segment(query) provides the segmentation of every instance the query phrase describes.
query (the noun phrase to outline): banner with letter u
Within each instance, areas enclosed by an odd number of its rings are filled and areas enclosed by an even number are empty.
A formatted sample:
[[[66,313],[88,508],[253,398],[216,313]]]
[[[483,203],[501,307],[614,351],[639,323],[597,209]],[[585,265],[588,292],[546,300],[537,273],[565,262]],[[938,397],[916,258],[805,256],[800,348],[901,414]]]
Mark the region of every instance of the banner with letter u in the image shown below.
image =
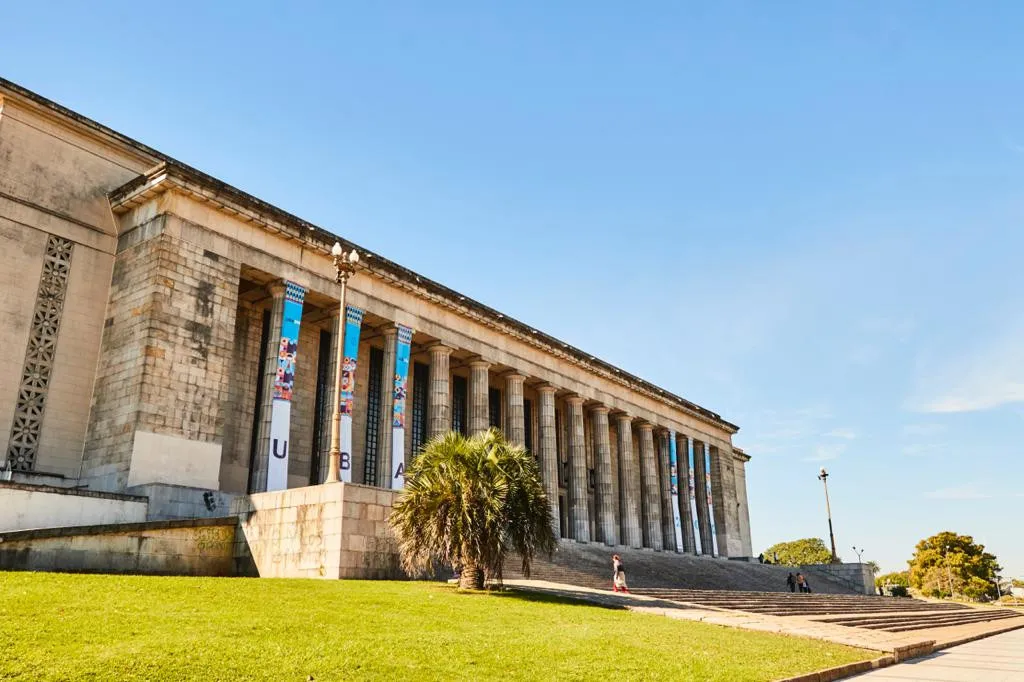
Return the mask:
[[[711,477],[711,469],[710,446],[705,446],[705,482],[707,502],[707,509],[711,534],[712,546],[712,556],[718,557],[718,548],[717,537],[713,507]]]
[[[392,439],[391,489],[404,489],[405,473],[405,436],[407,384],[410,358],[410,351],[413,329],[399,324],[396,345],[394,386],[393,392]]]
[[[700,534],[695,489],[694,447],[692,438],[687,438],[688,448],[687,458],[688,474],[688,485],[690,505],[690,514],[692,522],[694,537],[694,546],[696,554],[702,554],[703,550]]]
[[[352,480],[352,426],[356,368],[361,327],[364,311],[353,306],[347,306],[344,324],[344,343],[339,406],[340,414],[340,479],[349,484]]]
[[[677,448],[675,432],[670,430],[668,435],[669,439],[669,452],[671,504],[676,544],[676,552],[684,552],[681,519],[679,505],[679,488],[678,465]]]
[[[290,410],[295,374],[295,366],[305,288],[289,281],[286,286],[281,325],[276,375],[274,380],[271,411],[270,440],[268,458],[267,482],[266,491],[287,490],[288,464],[288,447],[290,424]]]

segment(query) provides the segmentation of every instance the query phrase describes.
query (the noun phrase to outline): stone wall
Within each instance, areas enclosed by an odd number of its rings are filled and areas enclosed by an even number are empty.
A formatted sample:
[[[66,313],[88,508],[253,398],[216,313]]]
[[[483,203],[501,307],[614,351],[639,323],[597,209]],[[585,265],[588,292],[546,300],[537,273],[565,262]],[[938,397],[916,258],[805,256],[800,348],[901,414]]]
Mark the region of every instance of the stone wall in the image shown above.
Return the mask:
[[[216,518],[227,516],[230,512],[233,501],[239,496],[234,494],[217,490],[158,483],[129,487],[126,492],[133,495],[143,496],[149,501],[145,519],[151,521],[181,519]]]
[[[119,490],[132,485],[157,482],[219,488],[225,405],[228,400],[228,378],[231,366],[239,274],[238,264],[164,232],[165,220],[160,217],[120,237],[122,248],[115,261],[90,428],[84,452],[82,480],[94,489]]]
[[[89,524],[89,525],[146,521],[147,501],[144,497],[76,490],[51,486],[4,482],[0,482],[0,531],[9,531]]]
[[[823,575],[830,579],[847,585],[863,594],[870,595],[875,594],[874,577],[869,566],[863,563],[844,563],[840,564],[821,564],[800,566],[801,570],[810,575]],[[814,589],[813,580],[809,579],[810,587]]]
[[[237,523],[234,517],[198,520],[149,522],[0,533],[0,570],[113,573],[202,576],[231,576],[234,570],[233,551]]]
[[[337,483],[256,494],[235,500],[231,512],[238,515],[240,526],[235,553],[239,574],[266,577],[346,578],[380,579],[404,577],[398,566],[397,549],[389,530],[386,518],[398,493],[355,484]]]

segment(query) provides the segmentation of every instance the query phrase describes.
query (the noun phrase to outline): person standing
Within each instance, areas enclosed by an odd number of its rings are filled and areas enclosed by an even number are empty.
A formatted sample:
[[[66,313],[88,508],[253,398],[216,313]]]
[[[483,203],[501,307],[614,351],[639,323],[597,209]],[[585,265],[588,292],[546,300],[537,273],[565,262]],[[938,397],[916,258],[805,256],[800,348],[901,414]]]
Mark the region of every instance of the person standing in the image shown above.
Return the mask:
[[[627,584],[623,564],[618,554],[614,555],[612,560],[613,566],[613,592],[619,592],[630,593]]]
[[[795,593],[796,589],[796,579],[791,571],[787,576],[786,583],[791,593]]]
[[[796,582],[798,589],[800,593],[805,593],[805,579],[801,572],[796,574]]]

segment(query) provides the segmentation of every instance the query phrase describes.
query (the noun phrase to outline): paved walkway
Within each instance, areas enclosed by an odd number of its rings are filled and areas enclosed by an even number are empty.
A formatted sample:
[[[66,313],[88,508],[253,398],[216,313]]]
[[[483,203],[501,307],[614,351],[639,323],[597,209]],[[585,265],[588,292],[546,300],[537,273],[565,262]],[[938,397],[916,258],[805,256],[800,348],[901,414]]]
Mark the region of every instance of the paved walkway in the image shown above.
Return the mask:
[[[917,659],[860,675],[849,679],[870,682],[885,680],[932,682],[1024,682],[1024,628],[947,649]]]

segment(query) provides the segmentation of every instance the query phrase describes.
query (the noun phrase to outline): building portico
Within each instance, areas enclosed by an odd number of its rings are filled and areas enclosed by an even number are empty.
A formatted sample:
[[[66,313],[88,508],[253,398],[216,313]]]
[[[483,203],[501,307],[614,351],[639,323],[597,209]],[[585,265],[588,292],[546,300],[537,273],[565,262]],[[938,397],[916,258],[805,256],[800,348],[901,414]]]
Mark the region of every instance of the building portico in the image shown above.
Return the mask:
[[[493,426],[536,456],[558,535],[566,540],[733,557],[751,556],[744,467],[749,458],[731,444],[738,427],[707,410],[343,239],[344,249],[358,248],[362,262],[348,283],[343,315],[330,250],[339,237],[7,83],[0,82],[0,148],[20,149],[26,159],[85,140],[106,164],[77,181],[108,207],[82,217],[47,206],[31,189],[4,192],[0,224],[19,214],[19,233],[0,233],[6,245],[57,239],[52,260],[69,251],[67,278],[100,278],[104,286],[68,287],[64,308],[91,318],[73,322],[85,337],[67,340],[67,327],[56,332],[57,358],[76,373],[54,373],[43,394],[68,395],[72,414],[87,414],[79,436],[49,436],[61,424],[52,403],[41,408],[35,447],[23,433],[28,399],[13,389],[0,396],[0,424],[10,436],[6,457],[16,471],[59,473],[92,490],[120,493],[156,483],[241,495],[320,484],[327,479],[332,411],[339,406],[347,419],[341,451],[342,480],[388,490],[401,488],[401,474],[427,439],[453,430],[472,435]],[[10,295],[29,320],[54,278],[38,266],[24,267],[33,284]],[[29,324],[4,333],[24,363],[14,372],[30,372],[34,332]],[[41,140],[23,131],[21,124],[36,118],[55,129]],[[335,356],[345,327],[341,395],[335,395]],[[84,343],[96,350],[71,359],[61,353]],[[18,169],[0,169],[0,184]],[[80,396],[60,382],[74,381]]]

